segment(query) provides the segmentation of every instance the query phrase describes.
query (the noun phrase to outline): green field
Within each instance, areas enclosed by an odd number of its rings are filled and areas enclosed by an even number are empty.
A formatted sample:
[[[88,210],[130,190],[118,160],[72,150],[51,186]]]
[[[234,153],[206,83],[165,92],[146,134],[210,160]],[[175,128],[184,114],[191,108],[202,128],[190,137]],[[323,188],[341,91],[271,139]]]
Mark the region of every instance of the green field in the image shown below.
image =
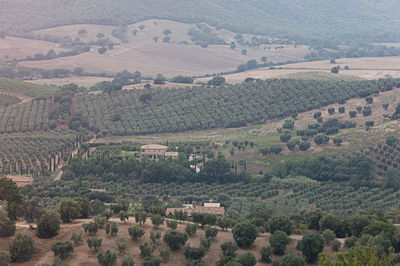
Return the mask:
[[[44,85],[39,85],[26,82],[19,81],[1,78],[0,79],[0,91],[2,91],[23,95],[30,97],[52,97],[57,89],[56,88]]]
[[[18,103],[21,101],[18,97],[13,96],[4,94],[0,94],[0,106],[13,104]]]

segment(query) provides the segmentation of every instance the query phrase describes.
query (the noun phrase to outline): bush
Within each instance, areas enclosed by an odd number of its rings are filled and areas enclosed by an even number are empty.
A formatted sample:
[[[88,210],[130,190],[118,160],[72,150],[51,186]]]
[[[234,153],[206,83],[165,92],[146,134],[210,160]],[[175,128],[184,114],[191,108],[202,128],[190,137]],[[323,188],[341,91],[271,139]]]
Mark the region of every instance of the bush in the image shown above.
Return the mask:
[[[177,225],[178,225],[177,221],[173,220],[167,220],[166,223],[168,228],[172,229],[170,230],[175,230],[177,229]]]
[[[197,229],[197,225],[195,224],[187,224],[185,228],[185,232],[190,236],[192,236],[196,234]]]
[[[96,252],[99,250],[102,244],[102,239],[97,238],[93,237],[89,237],[87,240],[87,244],[90,250],[92,250]]]
[[[300,150],[303,151],[307,151],[310,147],[311,146],[310,142],[301,142],[299,145]]]
[[[261,260],[262,262],[271,263],[272,261],[270,257],[273,253],[273,250],[271,246],[263,246],[263,248],[262,246],[260,250]]]
[[[336,236],[334,232],[331,230],[327,229],[323,231],[322,235],[324,239],[325,243],[329,244],[332,241],[336,238]]]
[[[281,261],[280,261],[279,265],[282,266],[305,266],[306,264],[303,258],[299,256],[298,255],[293,253],[288,253],[290,254],[285,255]]]
[[[164,243],[168,245],[168,247],[172,250],[178,250],[182,245],[183,247],[188,239],[188,237],[186,234],[174,231],[171,232],[168,232],[164,234],[164,238],[163,239]]]
[[[218,229],[211,227],[206,227],[205,230],[205,234],[206,238],[212,238],[210,239],[214,240],[218,233]]]
[[[332,241],[332,251],[337,252],[338,252],[340,247],[341,247],[341,242],[336,239]]]
[[[1,209],[0,210],[0,237],[9,237],[14,235],[15,234],[16,226],[14,221],[10,220],[7,214],[7,212]]]
[[[357,112],[355,111],[349,111],[349,117],[351,118],[355,118],[357,116]]]
[[[98,230],[98,226],[96,222],[92,221],[87,224],[82,224],[83,230],[84,228],[85,233],[89,233],[89,235],[96,235],[96,234]]]
[[[145,231],[144,230],[140,228],[135,226],[136,227],[130,227],[128,230],[129,235],[131,236],[132,240],[136,241],[140,238],[145,234]]]
[[[339,107],[338,111],[340,111],[338,112],[342,114],[345,113],[345,107],[341,106],[342,107]]]
[[[94,222],[97,224],[98,228],[103,228],[106,222],[106,217],[102,216],[103,215],[99,215],[95,217],[94,218]]]
[[[237,255],[235,254],[238,249],[238,245],[236,243],[230,242],[225,242],[220,246],[222,251],[224,255],[225,256],[230,257],[234,257]]]
[[[134,266],[134,262],[132,257],[130,256],[126,256],[128,257],[124,257],[121,262],[121,266]]]
[[[184,251],[183,253],[186,259],[193,260],[197,260],[199,261],[205,256],[206,250],[203,246],[199,245],[201,246],[197,248],[195,247],[191,247],[190,245],[186,245],[188,246],[185,246]]]
[[[34,246],[34,242],[31,236],[32,235],[19,233],[17,235],[12,238],[11,239],[8,245],[11,258],[11,261],[19,263],[29,261],[31,258],[34,252],[35,247]]]
[[[51,211],[49,212],[45,212],[38,221],[37,224],[37,236],[40,238],[49,238],[53,237],[57,235],[60,228],[60,216],[57,212]]]
[[[242,254],[237,257],[237,262],[238,262],[243,266],[252,266],[256,265],[257,261],[255,255],[250,252],[247,252]]]
[[[151,217],[152,224],[153,224],[155,228],[157,228],[162,224],[164,223],[164,218],[159,214],[153,214]]]
[[[268,220],[268,229],[271,234],[272,234],[279,230],[284,232],[288,235],[292,234],[293,230],[293,224],[289,218],[285,216],[275,216],[277,217],[272,217],[272,218]]]
[[[324,241],[321,235],[316,233],[311,232],[313,233],[307,233],[298,243],[297,248],[302,251],[303,254],[306,258],[307,263],[315,263],[318,257],[318,254],[322,252],[324,247]]]
[[[73,242],[75,246],[81,245],[80,244],[83,242],[82,237],[83,239],[83,234],[84,233],[80,232],[79,233],[73,232],[71,238],[71,239]]]
[[[140,256],[143,258],[149,258],[151,257],[154,250],[155,246],[151,246],[147,243],[149,242],[144,242],[144,243],[139,245],[139,248],[141,252],[140,251]]]
[[[124,253],[124,252],[126,249],[127,244],[126,243],[124,240],[121,239],[117,241],[117,247],[118,251],[120,254]]]
[[[59,257],[61,260],[65,260],[74,250],[71,242],[69,241],[65,241],[67,242],[56,242],[56,243],[52,245],[51,249],[53,252],[55,257]]]
[[[161,237],[161,233],[159,232],[153,233],[155,232],[150,232],[150,238],[154,245],[155,244],[156,244]]]
[[[210,238],[204,238],[200,237],[200,245],[204,247],[206,250],[207,251],[208,251],[211,245],[211,243],[212,239]]]
[[[158,266],[162,263],[161,262],[159,258],[152,257],[154,258],[146,258],[143,263],[142,265],[145,266]]]
[[[257,227],[253,225],[248,222],[241,222],[237,224],[236,224],[234,228],[232,229],[233,237],[235,241],[238,245],[240,247],[246,248],[250,247],[257,237],[258,235],[258,231]]]
[[[274,233],[271,236],[269,241],[271,246],[273,250],[273,253],[277,255],[283,255],[286,247],[289,242],[289,239],[286,233],[282,231],[279,230]]]
[[[97,254],[97,258],[100,265],[105,266],[111,266],[115,264],[117,260],[117,255],[113,252],[109,250],[108,250],[104,253],[101,252]]]
[[[280,136],[280,141],[286,143],[292,138],[292,135],[288,134],[284,134]]]
[[[9,253],[5,251],[1,250],[0,251],[0,265],[3,266],[8,266],[8,265],[11,261],[11,257]]]
[[[160,248],[159,250],[160,256],[165,262],[168,261],[170,254],[170,250],[167,246],[167,248],[163,249]]]

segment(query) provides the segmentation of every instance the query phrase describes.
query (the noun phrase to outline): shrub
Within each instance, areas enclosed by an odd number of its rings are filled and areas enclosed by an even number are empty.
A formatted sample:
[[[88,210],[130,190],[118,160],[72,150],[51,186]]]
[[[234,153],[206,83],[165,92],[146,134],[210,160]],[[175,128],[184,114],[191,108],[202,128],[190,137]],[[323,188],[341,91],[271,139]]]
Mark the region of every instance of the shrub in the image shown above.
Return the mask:
[[[6,211],[1,209],[0,210],[0,237],[9,237],[14,235],[16,228],[15,222],[9,219],[9,218]]]
[[[140,251],[140,256],[143,258],[149,258],[151,257],[154,250],[155,246],[151,246],[147,243],[149,242],[144,242],[144,243],[139,245],[139,248],[141,252]]]
[[[214,240],[218,233],[218,229],[211,227],[206,227],[205,230],[205,234],[206,238],[212,238],[210,239]]]
[[[166,223],[168,228],[172,229],[170,230],[175,230],[177,229],[177,225],[178,225],[177,221],[173,220],[167,220]]]
[[[34,252],[34,242],[31,236],[32,235],[19,233],[12,238],[11,239],[8,245],[9,247],[9,252],[11,257],[11,261],[19,263],[29,261],[31,258]]]
[[[134,266],[134,262],[132,257],[130,256],[126,256],[128,257],[124,257],[121,262],[121,266]]]
[[[205,256],[206,250],[203,246],[199,245],[201,246],[197,248],[195,247],[191,247],[190,245],[186,245],[188,246],[185,246],[183,254],[184,254],[185,258],[191,260],[195,260],[199,261]]]
[[[289,243],[289,239],[286,233],[278,230],[274,233],[271,236],[269,241],[271,246],[273,250],[273,253],[277,255],[283,255],[287,244]]]
[[[201,236],[200,241],[200,245],[202,246],[208,251],[211,245],[211,243],[212,239],[210,238],[202,238]]]
[[[331,230],[327,229],[323,231],[322,235],[324,239],[325,243],[329,244],[332,241],[336,238],[336,236],[334,232]]]
[[[51,212],[46,212],[42,215],[37,224],[37,236],[40,238],[50,238],[57,235],[60,228],[60,215],[53,211],[49,211]]]
[[[156,229],[157,228],[160,226],[160,225],[164,223],[164,218],[159,214],[153,214],[151,218],[152,223]]]
[[[351,118],[355,118],[357,116],[357,112],[355,111],[349,111],[349,117]]]
[[[293,253],[288,253],[290,254],[285,255],[281,261],[280,260],[279,266],[305,266],[306,264],[303,258],[299,256],[298,255]]]
[[[237,255],[235,254],[238,249],[238,245],[236,243],[230,242],[225,242],[220,246],[222,251],[224,255],[225,256],[230,257],[234,257]]]
[[[98,228],[103,228],[106,222],[106,217],[105,217],[101,215],[98,215],[94,217],[94,222],[97,224]]]
[[[268,263],[271,263],[272,261],[270,257],[273,253],[273,250],[271,246],[264,246],[260,249],[261,261]]]
[[[238,245],[240,247],[246,248],[250,247],[257,237],[258,236],[258,232],[257,227],[253,225],[248,222],[241,222],[237,224],[236,224],[234,228],[232,229],[233,237],[235,241]]]
[[[271,234],[279,230],[284,232],[288,235],[292,234],[293,228],[293,224],[289,218],[285,216],[275,216],[277,217],[272,217],[272,218],[268,220],[268,229]]]
[[[310,142],[301,142],[299,145],[300,150],[303,151],[307,151],[310,147],[311,146]]]
[[[99,250],[102,244],[102,239],[97,238],[93,237],[89,237],[87,240],[87,244],[90,250],[92,250],[96,252]]]
[[[1,250],[0,251],[0,265],[3,266],[8,266],[8,265],[11,261],[11,257],[9,253],[5,251]]]
[[[71,238],[71,239],[73,242],[75,246],[81,245],[80,244],[83,242],[82,237],[83,239],[83,234],[84,233],[80,232],[79,233],[73,232]]]
[[[104,253],[101,252],[97,254],[97,258],[100,265],[105,266],[111,266],[115,264],[117,260],[117,255],[113,252],[109,250],[108,250]]]
[[[96,235],[97,231],[98,231],[98,227],[97,223],[96,223],[93,221],[86,224],[82,224],[83,230],[84,228],[85,233],[89,233],[89,235]]]
[[[256,265],[257,261],[255,255],[250,252],[247,252],[242,254],[237,257],[237,262],[238,262],[243,266],[252,266]]]
[[[188,239],[188,237],[186,234],[174,231],[171,232],[168,232],[164,234],[164,238],[163,239],[164,243],[168,245],[168,247],[172,250],[178,250],[182,245],[183,247]]]
[[[143,263],[142,266],[158,266],[162,263],[161,262],[159,258],[152,257],[154,258],[146,258]]]
[[[56,242],[56,243],[52,245],[51,249],[53,252],[55,257],[59,257],[61,260],[65,260],[74,250],[71,242],[69,241],[65,241],[67,242]]]
[[[336,239],[332,241],[332,251],[337,252],[338,252],[340,247],[341,247],[341,242]]]
[[[322,252],[324,247],[324,241],[321,235],[316,233],[311,232],[313,233],[307,233],[298,243],[297,248],[302,251],[303,254],[306,258],[307,263],[315,263],[318,257],[318,254]]]
[[[150,232],[150,238],[154,245],[155,244],[156,244],[161,237],[161,233],[159,232],[153,233],[155,232]]]
[[[136,241],[145,234],[145,231],[144,230],[140,228],[135,226],[136,227],[130,227],[128,230],[129,235],[131,236],[132,240]]]
[[[81,217],[82,211],[82,209],[80,203],[72,199],[67,199],[62,202],[59,209],[60,213],[61,219],[64,223],[68,223],[72,221],[74,219]]]
[[[341,106],[342,107],[339,107],[338,111],[340,111],[338,112],[342,114],[345,113],[345,107]]]
[[[124,240],[120,240],[118,241],[117,242],[117,248],[119,253],[122,254],[126,249],[127,244],[126,243]]]
[[[167,248],[163,249],[160,248],[159,250],[160,256],[163,260],[164,262],[168,261],[170,254],[170,250],[167,246]]]
[[[292,135],[288,134],[285,134],[280,136],[280,141],[286,143],[292,138]]]
[[[197,225],[195,224],[187,224],[185,228],[185,232],[190,236],[192,236],[196,234],[197,229]]]

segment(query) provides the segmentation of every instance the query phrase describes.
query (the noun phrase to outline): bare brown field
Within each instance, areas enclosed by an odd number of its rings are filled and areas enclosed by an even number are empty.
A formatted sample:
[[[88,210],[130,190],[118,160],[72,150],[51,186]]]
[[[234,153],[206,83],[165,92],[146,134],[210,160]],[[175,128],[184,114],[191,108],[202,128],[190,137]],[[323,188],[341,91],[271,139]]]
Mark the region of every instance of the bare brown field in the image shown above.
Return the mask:
[[[47,53],[50,49],[54,49],[57,52],[64,50],[65,49],[59,48],[59,44],[45,41],[27,39],[23,38],[11,37],[7,36],[6,38],[0,40],[0,59],[4,60],[23,59],[30,55],[31,56],[37,53]],[[8,58],[5,57],[8,56]]]
[[[383,78],[389,75],[395,78],[400,78],[400,57],[372,57],[370,58],[351,58],[337,59],[335,64],[331,64],[329,60],[315,61],[284,65],[275,69],[263,68],[252,70],[240,73],[230,74],[224,76],[228,83],[241,83],[245,78],[250,77],[261,79],[274,78],[280,77],[284,75],[302,72],[312,72],[316,71],[330,74],[331,68],[338,65],[341,66],[340,75],[346,76],[357,77],[367,79],[376,79]],[[349,66],[349,70],[344,69],[345,66]],[[200,79],[198,80],[202,81],[205,79]]]
[[[236,69],[238,65],[255,58],[260,62],[260,57],[267,56],[268,61],[279,62],[303,59],[305,54],[309,52],[308,47],[302,46],[285,45],[282,49],[275,49],[275,45],[270,45],[270,51],[264,46],[258,48],[240,47],[232,49],[227,45],[211,45],[207,48],[202,48],[197,45],[192,45],[187,32],[191,28],[196,26],[192,24],[186,24],[164,20],[149,20],[128,26],[127,34],[129,43],[116,46],[113,50],[108,50],[105,55],[100,55],[94,47],[91,51],[77,56],[60,58],[50,60],[24,62],[20,63],[25,66],[49,69],[54,68],[62,68],[73,69],[77,67],[82,67],[89,72],[104,72],[113,73],[124,70],[133,71],[139,70],[142,74],[153,76],[160,73],[168,77],[179,75],[186,75],[193,76],[230,71]],[[87,34],[79,37],[83,40],[94,40],[97,33],[101,32],[116,42],[121,42],[111,38],[111,32],[114,27],[94,25],[73,25],[42,30],[37,33],[61,36],[69,35],[77,38],[79,29],[85,29]],[[228,31],[212,29],[229,42],[234,38],[234,33]],[[162,42],[166,28],[171,31],[171,39],[169,43]],[[247,49],[247,55],[240,54],[242,49]],[[136,37],[131,33],[134,29],[138,30]],[[159,37],[157,44],[152,38]],[[140,25],[145,26],[143,30],[138,29]],[[251,36],[244,35],[245,39]],[[185,41],[189,44],[181,44]]]
[[[95,237],[103,239],[101,250],[102,253],[108,249],[119,255],[116,263],[120,266],[121,260],[124,256],[132,256],[136,265],[140,265],[144,261],[140,256],[140,252],[139,245],[145,242],[151,242],[149,236],[151,232],[159,231],[164,235],[169,229],[165,224],[156,229],[151,225],[150,219],[142,227],[147,233],[138,241],[132,241],[128,233],[128,227],[137,226],[132,216],[126,223],[119,222],[119,219],[113,218],[110,220],[117,222],[119,230],[117,235],[113,237],[106,236],[104,229],[100,229]],[[62,224],[58,235],[50,239],[40,239],[35,236],[33,232],[29,231],[29,226],[24,223],[17,223],[17,232],[26,232],[32,235],[38,250],[30,261],[23,263],[12,265],[41,265],[45,263],[51,263],[54,258],[53,252],[50,250],[52,245],[58,241],[69,241],[72,233],[83,231],[81,224],[91,220],[87,219],[85,220],[77,220],[69,224]],[[82,244],[74,248],[74,253],[65,261],[70,265],[98,265],[97,262],[96,254],[90,251],[86,243],[87,236],[85,236]],[[204,258],[205,265],[215,265],[222,254],[220,247],[221,244],[228,241],[234,242],[231,231],[220,231],[207,252]],[[251,252],[256,256],[258,261],[257,265],[267,265],[260,262],[260,257],[259,253],[261,246],[269,246],[269,234],[266,233],[259,236],[254,243],[249,249],[239,249],[237,254],[241,254],[247,252]],[[186,265],[186,260],[183,254],[183,249],[176,251],[172,251],[168,261],[161,264],[163,265]],[[302,255],[296,248],[297,242],[303,237],[300,235],[292,235],[290,242],[286,249],[286,253],[295,253]],[[189,238],[186,244],[190,244],[193,247],[198,247],[200,243],[200,237],[205,237],[204,230],[198,228],[196,235]],[[123,239],[127,244],[127,250],[122,254],[118,254],[117,246],[117,240]],[[159,248],[167,248],[161,238],[157,244],[153,255],[159,256]],[[0,249],[7,250],[9,238],[5,238],[0,244]],[[184,232],[185,224],[178,224],[177,231]],[[332,254],[331,248],[327,245],[324,250],[328,255]],[[280,259],[280,256],[272,255],[273,260]]]
[[[31,83],[44,85],[47,85],[52,86],[50,85],[60,86],[68,84],[73,83],[77,84],[79,86],[88,87],[87,88],[99,82],[106,81],[111,81],[112,79],[113,78],[98,77],[94,77],[86,76],[88,77],[82,76],[69,76],[71,77],[62,78],[46,79],[42,79],[32,80],[28,82]]]

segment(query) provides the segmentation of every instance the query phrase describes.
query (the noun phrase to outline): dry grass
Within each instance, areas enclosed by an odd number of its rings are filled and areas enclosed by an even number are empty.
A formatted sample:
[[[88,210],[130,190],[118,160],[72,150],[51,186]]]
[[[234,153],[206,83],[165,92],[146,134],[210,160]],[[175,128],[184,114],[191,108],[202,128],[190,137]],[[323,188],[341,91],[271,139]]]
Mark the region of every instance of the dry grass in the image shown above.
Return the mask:
[[[50,85],[60,86],[65,85],[70,83],[74,83],[78,85],[79,86],[87,87],[88,88],[93,85],[99,82],[106,81],[111,81],[112,79],[113,78],[93,77],[88,77],[72,76],[70,77],[62,78],[44,79],[40,79],[29,81],[29,83],[39,84],[46,85]]]
[[[125,70],[134,71],[139,70],[145,75],[155,76],[158,72],[168,77],[179,75],[203,75],[209,73],[218,73],[233,70],[239,65],[253,59],[260,61],[261,56],[267,56],[269,61],[279,62],[302,59],[308,51],[308,47],[302,46],[295,47],[288,45],[281,49],[275,50],[273,44],[271,50],[260,48],[239,47],[233,50],[228,45],[222,46],[211,45],[207,48],[201,48],[201,46],[178,44],[183,41],[190,41],[186,31],[195,25],[163,20],[150,20],[128,26],[127,35],[130,43],[117,46],[103,55],[99,55],[96,48],[89,52],[76,56],[43,61],[22,62],[26,66],[50,69],[55,68],[62,68],[73,69],[77,67],[82,67],[89,72],[115,72]],[[81,35],[82,40],[94,40],[97,33],[102,32],[109,38],[113,27],[90,25],[73,25],[43,30],[38,32],[52,34],[60,36],[69,35],[76,38],[79,29],[87,29],[86,37]],[[233,40],[234,33],[222,30],[217,33],[227,41]],[[171,43],[161,42],[164,36],[163,31],[167,29],[171,30]],[[138,29],[138,25],[145,25],[144,30],[139,30],[136,36],[131,33],[133,29]],[[156,36],[161,38],[156,44],[152,38]],[[241,55],[241,49],[247,49],[247,55]]]
[[[345,76],[356,77],[366,79],[376,79],[383,78],[389,75],[396,78],[400,78],[400,57],[373,57],[371,58],[351,58],[337,59],[335,64],[330,64],[329,60],[318,61],[290,64],[285,65],[276,69],[262,68],[240,73],[225,75],[225,77],[228,83],[241,83],[245,78],[250,77],[261,79],[274,78],[278,78],[285,75],[302,72],[322,72],[327,75],[331,75],[330,71],[333,66],[341,65],[340,75]],[[349,70],[344,70],[344,66],[349,66]]]
[[[59,48],[59,44],[55,43],[37,40],[33,40],[21,38],[11,37],[7,37],[3,39],[0,39],[0,60],[23,59],[30,55],[31,56],[37,53],[47,53],[50,49],[54,49],[57,52],[64,50]],[[5,57],[8,56],[8,59]]]

